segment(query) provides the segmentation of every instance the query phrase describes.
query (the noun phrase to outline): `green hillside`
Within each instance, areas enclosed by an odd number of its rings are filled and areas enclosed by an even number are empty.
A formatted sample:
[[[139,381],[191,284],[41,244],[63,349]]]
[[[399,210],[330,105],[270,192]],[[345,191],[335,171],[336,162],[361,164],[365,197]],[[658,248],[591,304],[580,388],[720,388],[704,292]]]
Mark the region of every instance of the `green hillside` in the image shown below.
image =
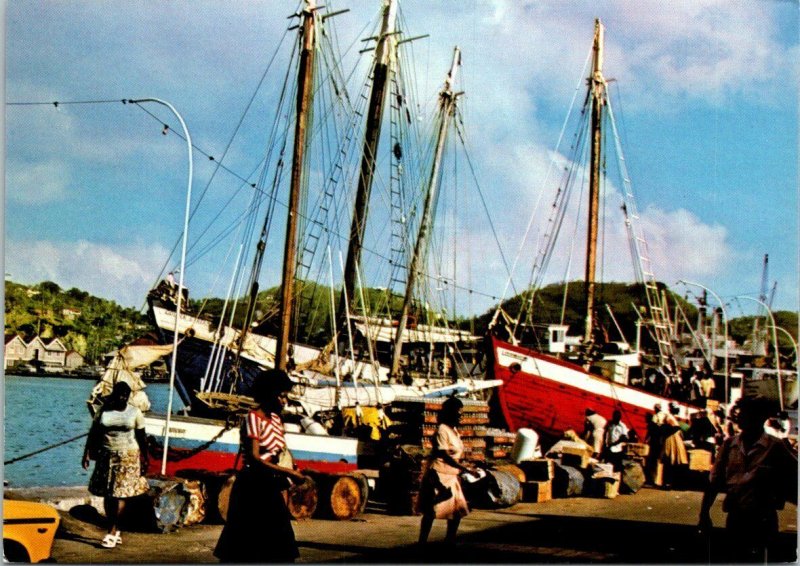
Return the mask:
[[[19,334],[28,340],[37,334],[46,341],[58,337],[67,348],[81,353],[89,363],[94,363],[105,353],[151,331],[146,315],[75,288],[64,290],[50,280],[32,286],[5,281],[5,334]],[[619,334],[604,305],[609,305],[625,338],[630,341],[636,340],[636,309],[647,303],[640,284],[606,283],[597,287],[598,317],[610,340],[620,340]],[[565,300],[563,285],[557,284],[546,286],[534,295],[532,324],[541,325],[560,322],[562,305],[566,305],[564,319],[572,335],[582,334],[584,290],[583,282],[571,282]],[[296,320],[299,340],[318,345],[325,344],[331,336],[330,304],[330,287],[307,282],[299,287],[302,291],[298,311],[305,313]],[[261,321],[260,329],[264,332],[274,332],[278,287],[259,291],[253,321]],[[364,292],[369,311],[375,316],[385,316],[389,299],[395,316],[403,300],[397,296],[387,297],[384,290],[371,289]],[[751,337],[754,317],[746,316],[731,319],[728,334],[740,344]],[[479,335],[484,334],[495,311],[491,309],[475,318],[450,321],[451,326],[472,330]],[[224,300],[215,298],[206,300],[190,300],[190,310],[215,318],[221,317]],[[797,340],[798,318],[797,312],[775,311],[776,324]],[[527,296],[518,295],[503,302],[503,310],[516,319]],[[697,318],[697,308],[668,291],[673,310],[675,300],[679,301],[687,319],[694,325]],[[244,320],[247,297],[239,299],[234,325],[240,327]],[[782,351],[793,354],[793,346],[784,331],[779,331],[778,338]],[[426,322],[425,312],[412,312],[418,322]],[[339,294],[337,290],[335,298],[338,307]]]
[[[5,334],[18,334],[28,340],[38,335],[45,341],[59,338],[68,349],[77,351],[91,364],[96,363],[103,354],[135,339],[150,330],[146,316],[131,308],[125,308],[112,301],[96,297],[75,287],[64,291],[56,283],[47,281],[34,285],[25,285],[5,281]]]

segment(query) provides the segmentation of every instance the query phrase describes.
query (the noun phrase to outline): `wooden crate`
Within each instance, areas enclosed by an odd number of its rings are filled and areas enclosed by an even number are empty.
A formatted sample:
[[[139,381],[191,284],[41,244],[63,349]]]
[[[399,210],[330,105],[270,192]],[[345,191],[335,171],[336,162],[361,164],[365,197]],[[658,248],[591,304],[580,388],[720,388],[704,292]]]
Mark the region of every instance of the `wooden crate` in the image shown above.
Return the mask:
[[[522,490],[522,500],[525,502],[540,502],[552,500],[552,481],[526,481],[521,484]]]
[[[563,465],[581,469],[585,469],[588,465],[591,454],[589,450],[582,448],[576,448],[565,446],[562,450],[562,454],[561,461]]]
[[[629,457],[637,457],[635,458],[648,457],[650,449],[649,445],[642,443],[626,443],[624,449],[624,454]]]
[[[711,456],[711,452],[700,449],[687,450],[689,462],[689,470],[698,471],[709,471],[712,469]]]
[[[520,461],[518,465],[524,472],[526,481],[548,481],[553,480],[555,464],[554,460],[546,458],[538,458],[536,459]]]
[[[590,493],[596,497],[605,498],[615,498],[619,494],[619,490],[621,479],[621,474],[617,472],[610,476],[593,477],[591,481],[591,488]]]

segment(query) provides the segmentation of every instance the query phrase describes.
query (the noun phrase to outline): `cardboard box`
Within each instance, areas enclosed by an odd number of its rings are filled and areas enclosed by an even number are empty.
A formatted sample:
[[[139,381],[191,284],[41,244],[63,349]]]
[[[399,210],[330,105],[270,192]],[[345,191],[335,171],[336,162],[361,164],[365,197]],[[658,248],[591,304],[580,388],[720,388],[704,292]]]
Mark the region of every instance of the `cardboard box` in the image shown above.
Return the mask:
[[[552,500],[552,481],[527,481],[522,484],[522,500],[525,502],[540,502]]]
[[[539,482],[552,480],[554,476],[555,463],[554,460],[546,458],[537,458],[539,459],[525,460],[521,461],[518,465],[524,472],[526,481],[534,481]]]
[[[689,462],[689,469],[695,471],[709,471],[712,469],[711,456],[711,452],[700,449],[687,450]]]
[[[642,443],[626,443],[624,447],[624,452],[626,456],[639,458],[646,457],[649,455],[650,448],[649,445]]]
[[[589,450],[582,448],[576,448],[565,446],[562,450],[562,454],[561,461],[563,465],[584,469],[588,466],[589,460],[591,456],[591,452]]]

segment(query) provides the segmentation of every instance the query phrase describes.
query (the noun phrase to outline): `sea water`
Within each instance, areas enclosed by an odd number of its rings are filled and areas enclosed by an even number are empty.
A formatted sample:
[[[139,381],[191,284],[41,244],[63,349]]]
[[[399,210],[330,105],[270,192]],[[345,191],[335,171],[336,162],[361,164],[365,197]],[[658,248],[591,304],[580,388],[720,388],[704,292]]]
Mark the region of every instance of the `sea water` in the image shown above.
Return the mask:
[[[91,419],[86,402],[96,381],[92,380],[49,377],[26,377],[6,375],[4,379],[4,416],[3,420],[4,462],[8,461],[88,432]],[[81,463],[86,438],[81,438],[13,463],[3,464],[3,477],[10,487],[57,486],[87,485],[92,468],[83,470]],[[150,383],[145,389],[154,410],[161,412],[166,410],[169,387],[164,383]],[[173,403],[183,407],[176,393]]]

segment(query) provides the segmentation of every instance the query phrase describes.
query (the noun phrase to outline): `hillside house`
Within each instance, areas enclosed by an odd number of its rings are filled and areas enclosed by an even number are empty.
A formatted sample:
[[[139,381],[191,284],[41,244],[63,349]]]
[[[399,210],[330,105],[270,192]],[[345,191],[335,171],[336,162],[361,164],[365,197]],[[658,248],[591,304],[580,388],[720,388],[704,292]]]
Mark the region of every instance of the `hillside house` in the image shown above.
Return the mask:
[[[46,371],[54,372],[79,367],[84,363],[82,356],[76,352],[68,351],[62,342],[56,338],[46,344],[38,335],[26,343],[19,335],[6,335],[4,350],[4,369],[25,363],[34,363]]]
[[[62,316],[66,319],[72,321],[81,316],[82,312],[80,309],[72,308],[62,308]]]
[[[73,350],[69,350],[71,351],[66,352],[65,359],[65,368],[69,370],[75,369],[80,367],[84,365],[85,363],[83,356],[79,353]]]
[[[25,342],[19,335],[14,334],[12,335],[5,335],[4,340],[4,369],[11,366],[24,362],[27,350],[27,345]]]

